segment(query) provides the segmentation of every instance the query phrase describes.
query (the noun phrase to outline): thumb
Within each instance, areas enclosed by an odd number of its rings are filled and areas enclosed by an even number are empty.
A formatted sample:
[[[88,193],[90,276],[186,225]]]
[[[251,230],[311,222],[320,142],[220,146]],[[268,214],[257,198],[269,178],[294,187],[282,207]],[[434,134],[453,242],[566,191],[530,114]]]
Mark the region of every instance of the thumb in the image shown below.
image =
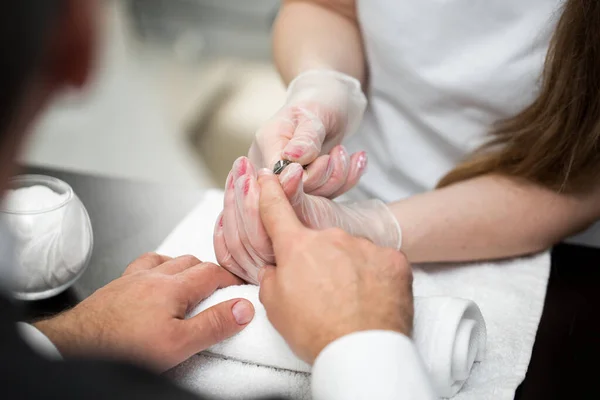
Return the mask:
[[[253,318],[255,313],[253,305],[248,300],[242,299],[234,299],[217,304],[207,309],[192,318],[185,321],[188,326],[189,333],[191,338],[190,343],[190,353],[194,354],[202,351],[234,335],[244,329]]]
[[[294,107],[294,119],[297,123],[293,135],[291,139],[284,148],[282,154],[283,158],[304,165],[308,165],[320,155],[323,143],[326,137],[326,130],[324,125],[318,115],[303,107]]]

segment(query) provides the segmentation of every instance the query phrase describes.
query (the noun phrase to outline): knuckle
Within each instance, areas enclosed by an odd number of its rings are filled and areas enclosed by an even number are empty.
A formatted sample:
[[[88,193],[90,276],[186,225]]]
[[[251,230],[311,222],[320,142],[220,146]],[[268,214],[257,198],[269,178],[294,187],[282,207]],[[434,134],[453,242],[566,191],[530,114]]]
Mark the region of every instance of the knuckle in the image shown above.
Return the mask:
[[[385,257],[391,261],[388,264],[391,269],[398,275],[404,278],[408,278],[412,280],[412,269],[405,255],[398,251],[392,249],[388,249],[384,254]]]
[[[337,243],[338,242],[344,242],[349,240],[351,236],[346,232],[340,228],[335,227],[333,228],[329,228],[322,232],[331,240]]]
[[[198,258],[190,254],[186,255],[184,255],[180,257],[179,256],[179,261],[191,264],[200,264],[201,262]]]
[[[207,313],[207,318],[209,322],[209,334],[211,339],[216,343],[221,341],[225,339],[228,325],[229,321],[222,313],[213,308],[210,308]]]
[[[138,259],[142,259],[150,261],[156,264],[158,264],[162,262],[162,256],[155,252],[148,252],[144,254]]]

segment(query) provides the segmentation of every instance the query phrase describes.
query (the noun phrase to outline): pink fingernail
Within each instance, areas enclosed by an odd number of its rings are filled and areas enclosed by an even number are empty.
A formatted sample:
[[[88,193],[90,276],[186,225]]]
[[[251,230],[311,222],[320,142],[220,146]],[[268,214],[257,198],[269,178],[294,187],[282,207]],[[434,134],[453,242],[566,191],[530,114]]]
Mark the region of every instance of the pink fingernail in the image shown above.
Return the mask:
[[[238,169],[238,175],[241,176],[245,174],[247,170],[247,161],[245,158],[241,158],[239,162]]]
[[[227,178],[226,184],[226,188],[232,189],[234,186],[233,178],[233,174],[230,172]]]
[[[365,152],[361,152],[358,158],[357,165],[357,167],[360,172],[364,172],[366,169],[368,162],[368,158]]]
[[[301,157],[304,153],[304,149],[300,147],[297,146],[293,146],[291,150],[287,150],[282,154],[287,157],[291,159],[297,159]]]
[[[240,325],[245,325],[251,321],[253,317],[254,313],[254,309],[248,301],[244,300],[239,300],[232,308],[232,313],[236,322]]]
[[[221,215],[219,219],[219,220],[218,224],[220,228],[222,228],[224,224],[224,215]]]
[[[248,194],[250,187],[250,177],[248,176],[245,180],[243,186],[243,190],[244,196],[248,195]]]

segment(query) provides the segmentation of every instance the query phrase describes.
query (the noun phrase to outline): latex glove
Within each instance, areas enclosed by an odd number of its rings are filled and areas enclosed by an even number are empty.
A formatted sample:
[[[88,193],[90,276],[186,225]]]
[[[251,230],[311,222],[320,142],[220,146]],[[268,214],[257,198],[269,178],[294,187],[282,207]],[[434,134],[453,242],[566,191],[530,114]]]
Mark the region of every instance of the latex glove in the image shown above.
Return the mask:
[[[260,192],[257,181],[257,174],[251,163],[246,158],[241,158],[236,161],[228,179],[225,193],[224,210],[219,218],[215,228],[214,241],[215,252],[220,265],[248,282],[258,284],[258,271],[266,265],[273,265],[275,261],[271,241],[264,228],[259,213],[259,202]],[[322,197],[303,194],[302,167],[298,164],[292,164],[286,168],[280,176],[280,180],[300,219],[306,226],[318,229],[333,227],[339,227],[356,236],[368,238],[375,243],[396,249],[400,248],[401,236],[400,229],[394,217],[385,204],[378,200],[342,205]]]
[[[383,201],[376,199],[358,202],[337,203],[324,197],[306,194],[303,187],[302,174],[302,167],[298,164],[291,164],[280,174],[280,181],[287,196],[299,219],[308,227],[315,229],[339,228],[356,237],[363,237],[380,246],[400,250],[402,238],[401,230],[398,222],[392,212]]]
[[[367,102],[359,81],[347,75],[331,70],[310,70],[299,75],[289,85],[286,102],[280,110],[257,131],[254,141],[249,152],[249,157],[256,167],[272,169],[277,161],[284,159],[307,165],[316,160],[319,155],[329,153],[333,147],[341,143],[343,138],[357,129],[363,115]]]

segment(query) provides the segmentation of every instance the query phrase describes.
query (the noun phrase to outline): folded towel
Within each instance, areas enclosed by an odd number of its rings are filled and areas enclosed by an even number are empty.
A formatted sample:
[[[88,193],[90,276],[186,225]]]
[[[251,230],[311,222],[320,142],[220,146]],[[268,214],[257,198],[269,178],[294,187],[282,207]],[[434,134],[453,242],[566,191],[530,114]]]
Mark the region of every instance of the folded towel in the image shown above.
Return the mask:
[[[414,291],[417,296],[440,296],[436,298],[415,299],[416,310],[414,335],[416,345],[430,373],[436,389],[443,397],[450,397],[461,387],[465,378],[470,377],[454,399],[512,399],[516,388],[523,378],[527,369],[543,305],[549,269],[549,255],[545,253],[534,257],[518,259],[500,263],[487,263],[458,266],[437,266],[415,267]],[[266,321],[264,311],[257,301],[255,288],[245,286],[221,290],[202,303],[196,311],[231,297],[249,297],[257,307],[256,319],[241,334],[194,357],[167,373],[169,377],[191,389],[223,398],[249,398],[276,394],[297,399],[310,399],[309,373],[296,371],[307,371],[307,366],[295,357],[270,325],[259,322]],[[191,212],[165,241],[157,251],[169,255],[193,254],[204,261],[215,261],[212,240],[213,226],[222,207],[222,192],[209,191],[199,206]],[[481,344],[485,342],[481,315],[474,303],[459,298],[468,298],[478,304],[486,320],[488,340],[485,361],[471,366],[482,354]],[[451,323],[438,324],[439,332],[427,331],[429,325],[438,321],[449,321],[446,315],[453,315]],[[262,341],[244,342],[243,338],[264,335]],[[265,354],[263,346],[271,345]],[[457,339],[456,346],[448,344]]]
[[[473,302],[463,299],[447,297],[434,297],[422,298],[416,297],[415,302],[415,315],[413,331],[414,341],[430,373],[431,379],[440,397],[450,397],[456,394],[468,377],[475,361],[481,361],[485,348],[486,334],[484,321],[479,309]],[[252,302],[256,311],[255,317],[248,327],[237,335],[208,349],[206,353],[228,359],[295,372],[310,372],[310,366],[296,357],[283,339],[267,319],[265,309],[259,301],[259,288],[253,285],[231,287],[220,290],[197,306],[189,315],[193,316],[216,304],[235,298],[245,298]]]

